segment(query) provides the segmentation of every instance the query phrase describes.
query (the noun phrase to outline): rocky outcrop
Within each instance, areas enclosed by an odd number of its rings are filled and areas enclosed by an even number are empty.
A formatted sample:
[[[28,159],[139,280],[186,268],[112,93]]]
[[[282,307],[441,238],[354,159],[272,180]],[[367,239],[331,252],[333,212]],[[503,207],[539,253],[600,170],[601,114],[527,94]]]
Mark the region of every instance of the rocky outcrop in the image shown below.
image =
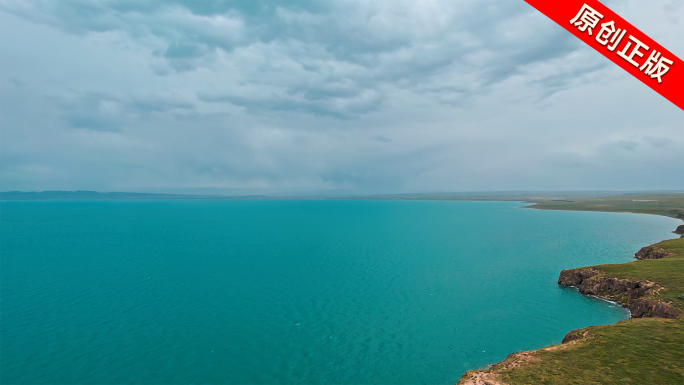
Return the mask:
[[[674,253],[665,250],[655,245],[650,245],[652,246],[647,246],[642,248],[635,254],[635,258],[639,260],[650,259],[659,259],[673,255]]]
[[[559,285],[576,287],[589,278],[599,274],[600,272],[597,270],[589,268],[582,269],[578,269],[562,270],[559,277],[558,282]]]
[[[660,318],[666,318],[675,319],[679,317],[680,313],[677,309],[669,305],[669,304],[653,300],[645,299],[637,299],[629,304],[629,308],[633,318],[651,317]]]
[[[656,283],[629,280],[610,277],[597,277],[593,279],[599,273],[593,269],[581,269],[577,270],[563,270],[559,278],[558,283],[564,286],[575,286],[582,294],[607,297],[613,300],[633,300],[643,296],[649,290],[655,287]]]
[[[576,329],[567,333],[565,337],[563,339],[561,344],[565,344],[572,341],[579,340],[585,337],[588,332],[580,329]]]
[[[595,296],[617,302],[630,309],[632,318],[650,317],[671,318],[677,318],[679,314],[678,310],[666,303],[642,297],[659,291],[663,288],[654,282],[623,279],[612,277],[601,276],[600,271],[590,268],[563,270],[558,278],[558,285],[576,287],[582,294]]]
[[[684,223],[683,225],[679,225],[674,232],[674,233],[679,234],[684,234]]]

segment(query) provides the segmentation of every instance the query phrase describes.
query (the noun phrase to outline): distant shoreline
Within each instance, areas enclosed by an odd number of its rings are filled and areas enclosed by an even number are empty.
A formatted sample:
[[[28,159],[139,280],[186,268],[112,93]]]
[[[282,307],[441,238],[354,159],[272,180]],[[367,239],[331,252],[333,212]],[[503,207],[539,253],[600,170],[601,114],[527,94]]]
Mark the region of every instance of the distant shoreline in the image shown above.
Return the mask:
[[[0,191],[0,200],[65,200],[74,199],[85,200],[89,199],[102,200],[150,199],[171,200],[177,199],[192,200],[234,200],[238,199],[291,200],[425,200],[470,201],[523,201],[527,203],[564,204],[585,202],[589,199],[601,201],[605,199],[620,197],[645,204],[656,201],[661,197],[684,200],[684,191],[623,192],[607,191],[576,191],[572,192],[554,191],[466,192],[442,193],[392,194],[358,195],[330,195],[304,194],[294,195],[280,194],[238,194],[234,195],[206,194],[147,193],[141,192],[103,192],[83,190],[73,191]]]
[[[32,192],[7,191],[0,193],[0,201],[53,200],[415,200],[426,201],[430,200],[441,201],[507,201],[533,204],[527,208],[550,210],[588,211],[611,212],[624,212],[661,215],[684,220],[684,192],[679,191],[663,192],[626,192],[619,195],[609,195],[605,192],[580,192],[490,192],[449,193],[377,195],[361,196],[277,196],[255,195],[226,196],[220,195],[195,195],[118,192],[72,191],[54,191]]]

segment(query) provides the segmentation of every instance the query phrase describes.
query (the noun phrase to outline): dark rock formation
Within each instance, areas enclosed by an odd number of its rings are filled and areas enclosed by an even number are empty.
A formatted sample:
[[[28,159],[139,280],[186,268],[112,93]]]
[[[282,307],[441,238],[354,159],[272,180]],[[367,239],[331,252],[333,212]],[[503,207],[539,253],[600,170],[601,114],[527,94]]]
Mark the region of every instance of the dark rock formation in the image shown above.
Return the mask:
[[[580,269],[562,270],[558,280],[558,285],[576,287],[582,294],[595,296],[615,301],[630,309],[633,318],[649,317],[672,318],[677,318],[679,311],[666,303],[643,298],[647,292],[662,289],[655,283],[601,276],[597,276],[601,272],[590,268]]]
[[[635,254],[635,258],[639,260],[650,259],[658,259],[670,256],[674,254],[654,245],[650,245],[652,246],[647,246],[642,248]]]
[[[679,234],[684,234],[684,223],[683,225],[679,225],[674,232],[674,233]]]
[[[599,296],[604,296],[609,295],[617,300],[622,300],[624,296],[629,300],[633,300],[642,296],[650,289],[654,287],[655,283],[645,283],[638,281],[634,281],[609,277],[601,277],[593,280],[584,280],[578,287],[579,291],[583,294]]]
[[[674,308],[665,303],[646,299],[637,299],[630,304],[629,307],[633,318],[651,317],[676,319],[679,315],[679,312]]]
[[[558,280],[558,284],[564,286],[577,286],[587,279],[595,275],[599,274],[599,271],[588,268],[583,269],[578,269],[562,270]]]
[[[585,333],[583,333],[580,329],[576,329],[567,333],[565,337],[563,338],[562,343],[563,344],[576,340],[582,339],[584,337]]]

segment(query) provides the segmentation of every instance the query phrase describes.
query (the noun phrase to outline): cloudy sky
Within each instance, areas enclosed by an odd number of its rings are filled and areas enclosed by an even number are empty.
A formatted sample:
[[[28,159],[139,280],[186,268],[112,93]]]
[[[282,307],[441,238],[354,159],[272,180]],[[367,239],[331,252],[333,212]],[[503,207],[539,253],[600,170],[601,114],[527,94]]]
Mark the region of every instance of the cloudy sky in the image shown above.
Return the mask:
[[[684,112],[521,0],[244,1],[148,0],[0,0],[0,190],[188,191],[191,187],[278,193],[337,191],[360,193],[521,190],[631,190],[684,189]],[[603,2],[680,58],[684,56],[684,2],[677,0],[616,0]]]

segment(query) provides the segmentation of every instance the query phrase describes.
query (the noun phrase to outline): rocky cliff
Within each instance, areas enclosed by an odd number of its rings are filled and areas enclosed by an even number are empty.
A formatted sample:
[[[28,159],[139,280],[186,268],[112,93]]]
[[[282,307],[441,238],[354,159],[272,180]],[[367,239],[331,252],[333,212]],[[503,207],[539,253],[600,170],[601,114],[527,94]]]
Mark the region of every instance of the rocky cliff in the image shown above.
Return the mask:
[[[674,232],[674,233],[679,234],[684,234],[684,225],[679,225]]]
[[[678,318],[680,311],[668,304],[648,297],[663,288],[654,282],[625,279],[604,276],[599,270],[588,268],[562,270],[558,280],[559,285],[577,288],[581,294],[596,296],[614,301],[630,309],[632,318],[650,317],[669,318]]]

